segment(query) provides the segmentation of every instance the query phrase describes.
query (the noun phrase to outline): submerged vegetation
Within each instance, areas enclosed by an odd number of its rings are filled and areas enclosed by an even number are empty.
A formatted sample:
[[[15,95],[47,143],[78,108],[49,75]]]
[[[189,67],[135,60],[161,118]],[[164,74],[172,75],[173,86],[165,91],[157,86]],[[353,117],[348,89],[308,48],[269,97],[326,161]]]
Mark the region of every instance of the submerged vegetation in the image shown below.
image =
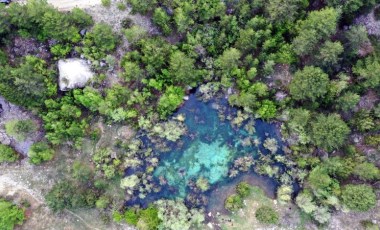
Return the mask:
[[[0,4],[0,95],[10,102],[20,106],[37,116],[37,120],[9,120],[0,127],[0,137],[9,136],[8,143],[0,143],[0,164],[10,164],[23,158],[15,150],[14,145],[36,135],[24,157],[36,167],[53,167],[49,163],[67,156],[72,163],[58,169],[62,175],[46,194],[45,201],[51,210],[58,212],[68,209],[97,208],[105,221],[123,222],[141,229],[203,229],[210,195],[214,190],[224,186],[244,174],[255,173],[271,178],[276,187],[276,202],[284,207],[294,202],[300,213],[314,224],[325,227],[335,213],[348,210],[358,212],[378,211],[380,124],[380,91],[379,32],[375,33],[353,19],[374,9],[378,19],[378,8],[374,0],[335,1],[291,0],[243,0],[239,1],[201,0],[152,0],[100,1],[109,11],[115,3],[120,12],[130,6],[133,14],[148,15],[154,28],[149,30],[128,17],[122,19],[120,32],[107,23],[97,23],[83,10],[75,8],[68,12],[60,12],[43,0],[29,0],[25,3]],[[57,59],[81,58],[90,64],[96,76],[83,88],[59,91],[57,85],[59,75],[56,64]],[[258,190],[242,181],[233,193],[219,200],[232,213],[245,208],[245,200]],[[262,198],[267,202],[256,206],[251,217],[263,224],[283,225],[283,214],[269,204],[272,200]],[[23,211],[8,202],[0,200],[2,228],[10,229],[24,220]]]

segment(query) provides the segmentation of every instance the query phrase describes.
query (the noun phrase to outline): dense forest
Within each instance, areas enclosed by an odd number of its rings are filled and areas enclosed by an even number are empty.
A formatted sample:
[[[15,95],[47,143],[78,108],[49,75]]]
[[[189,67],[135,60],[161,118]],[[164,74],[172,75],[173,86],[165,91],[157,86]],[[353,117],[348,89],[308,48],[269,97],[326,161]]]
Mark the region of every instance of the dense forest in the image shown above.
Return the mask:
[[[240,123],[250,118],[277,124],[285,143],[283,156],[276,156],[276,143],[265,141],[264,146],[272,152],[255,172],[274,178],[279,182],[275,198],[281,203],[294,203],[308,220],[323,228],[327,226],[333,213],[342,210],[354,212],[366,212],[374,209],[379,204],[380,152],[380,35],[369,34],[366,27],[355,22],[355,18],[373,11],[375,19],[380,21],[380,8],[376,8],[376,0],[180,0],[127,0],[117,2],[120,11],[130,6],[133,14],[147,15],[157,29],[158,33],[151,33],[127,18],[121,21],[121,31],[115,31],[108,23],[97,23],[83,10],[75,8],[69,12],[61,12],[41,0],[30,0],[25,4],[14,3],[0,5],[0,95],[10,102],[30,111],[42,121],[44,137],[32,144],[27,157],[29,162],[39,167],[57,159],[63,145],[74,151],[81,151],[86,139],[95,145],[101,136],[101,129],[95,124],[99,118],[106,124],[128,125],[135,133],[147,132],[157,144],[163,140],[176,143],[185,132],[179,116],[173,120],[172,114],[185,103],[188,95],[199,89],[204,100],[228,96],[228,105],[237,109]],[[197,198],[175,199],[161,199],[151,202],[148,206],[126,205],[127,197],[137,196],[142,200],[156,189],[152,176],[161,156],[145,148],[140,140],[133,137],[127,140],[119,140],[112,146],[97,148],[88,161],[77,159],[66,170],[66,177],[60,180],[46,193],[45,200],[51,210],[59,212],[65,209],[98,208],[104,221],[125,222],[140,229],[204,229],[204,202]],[[64,91],[59,91],[57,60],[75,57],[88,60],[96,76],[85,87]],[[0,229],[11,229],[25,219],[21,206],[17,207],[8,201],[0,200]],[[33,120],[20,120],[5,124],[7,133],[21,140],[38,129]],[[244,206],[242,201],[250,192],[250,185],[243,181],[236,186],[236,192],[223,201],[226,209],[233,212]],[[269,206],[263,206],[256,210],[256,217],[261,223],[276,226],[279,221],[279,213]],[[0,165],[16,163],[24,157],[7,144],[0,144]],[[245,157],[234,173],[252,171],[254,166]],[[198,191],[209,191],[209,183],[200,177],[194,185]],[[141,168],[145,171],[125,177],[125,170]],[[368,221],[363,223],[364,229],[379,229],[378,225]],[[282,173],[276,171],[276,161],[287,167]],[[14,49],[19,40],[28,42],[24,48]],[[121,54],[119,47],[128,42],[128,51]],[[109,72],[117,73],[116,80],[109,80]],[[102,4],[107,7],[115,2],[102,0]],[[294,189],[293,183],[298,184],[299,189]]]

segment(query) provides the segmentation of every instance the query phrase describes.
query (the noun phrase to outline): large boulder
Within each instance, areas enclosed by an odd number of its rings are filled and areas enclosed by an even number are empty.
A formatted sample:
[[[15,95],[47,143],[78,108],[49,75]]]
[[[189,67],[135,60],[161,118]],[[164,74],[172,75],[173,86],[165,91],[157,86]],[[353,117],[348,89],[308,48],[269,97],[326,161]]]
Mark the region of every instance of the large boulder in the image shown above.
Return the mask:
[[[89,64],[85,60],[74,58],[71,59],[61,60],[58,61],[59,76],[59,87],[61,91],[67,91],[71,89],[84,87],[89,80],[93,78],[94,74],[91,70]]]

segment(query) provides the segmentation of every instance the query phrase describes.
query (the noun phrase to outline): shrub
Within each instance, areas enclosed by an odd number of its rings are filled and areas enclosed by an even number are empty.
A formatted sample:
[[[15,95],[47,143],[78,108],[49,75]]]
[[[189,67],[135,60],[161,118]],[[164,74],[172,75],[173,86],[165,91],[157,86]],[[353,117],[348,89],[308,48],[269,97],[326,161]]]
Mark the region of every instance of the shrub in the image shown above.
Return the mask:
[[[101,4],[105,7],[110,7],[111,5],[111,0],[101,0]]]
[[[43,162],[48,161],[52,159],[54,155],[54,150],[50,148],[50,146],[45,142],[36,142],[38,143],[34,143],[31,147],[28,154],[30,158],[30,162],[34,164],[40,164]]]
[[[246,182],[240,182],[236,187],[236,191],[239,196],[243,198],[248,197],[251,193],[251,189],[250,184],[249,184]]]
[[[34,120],[29,119],[27,120],[14,120],[10,121],[5,124],[7,134],[15,138],[19,141],[24,141],[28,135],[36,131],[37,129],[37,127],[33,121]]]
[[[0,199],[0,229],[5,230],[10,230],[14,229],[14,226],[17,225],[22,224],[25,218],[24,212],[25,211],[10,202],[6,201],[7,200]]]
[[[118,2],[117,4],[117,8],[121,11],[125,11],[126,9],[126,4],[123,2]]]
[[[14,162],[18,160],[18,154],[10,147],[6,145],[0,144],[0,163],[7,162]]]
[[[230,211],[235,211],[243,207],[243,202],[242,198],[238,195],[237,194],[233,194],[226,198],[224,205],[225,209],[229,210]]]
[[[343,186],[341,197],[342,200],[344,205],[348,207],[350,209],[356,211],[367,211],[375,207],[376,203],[376,196],[371,186],[363,184],[361,185],[355,185],[351,184],[344,187]]]
[[[373,163],[365,162],[356,166],[353,173],[357,176],[362,180],[373,180],[379,178],[380,174],[380,171]]]
[[[272,208],[268,206],[262,206],[256,210],[255,215],[257,219],[260,223],[267,224],[277,224],[279,220],[279,216],[277,212]]]

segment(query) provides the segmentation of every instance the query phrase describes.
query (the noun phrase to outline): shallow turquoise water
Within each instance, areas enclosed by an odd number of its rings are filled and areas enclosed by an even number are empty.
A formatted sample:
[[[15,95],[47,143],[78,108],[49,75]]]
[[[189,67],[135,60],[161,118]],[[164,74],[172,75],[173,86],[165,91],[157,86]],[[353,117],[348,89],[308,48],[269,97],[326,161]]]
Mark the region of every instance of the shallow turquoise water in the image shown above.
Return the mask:
[[[244,140],[250,139],[252,143],[255,138],[262,144],[267,137],[275,138],[279,143],[279,149],[281,149],[281,140],[278,138],[276,128],[274,125],[258,120],[254,120],[255,133],[250,134],[243,128],[249,121],[244,122],[241,128],[232,127],[229,120],[221,121],[218,116],[218,111],[214,108],[217,102],[213,101],[205,103],[196,99],[195,95],[191,95],[189,99],[178,111],[174,116],[183,113],[186,117],[185,123],[188,129],[187,134],[182,137],[180,141],[184,143],[181,147],[174,147],[171,151],[160,154],[160,163],[154,172],[155,178],[164,177],[167,181],[168,186],[160,192],[162,196],[179,197],[185,197],[190,191],[188,185],[190,181],[194,182],[201,177],[208,181],[211,190],[232,180],[228,176],[229,169],[233,161],[240,156],[252,155],[256,159],[258,150],[265,153],[267,152],[261,144],[256,145],[244,145]],[[225,115],[236,115],[237,110],[227,106],[227,100],[223,99],[217,103],[226,107]]]

